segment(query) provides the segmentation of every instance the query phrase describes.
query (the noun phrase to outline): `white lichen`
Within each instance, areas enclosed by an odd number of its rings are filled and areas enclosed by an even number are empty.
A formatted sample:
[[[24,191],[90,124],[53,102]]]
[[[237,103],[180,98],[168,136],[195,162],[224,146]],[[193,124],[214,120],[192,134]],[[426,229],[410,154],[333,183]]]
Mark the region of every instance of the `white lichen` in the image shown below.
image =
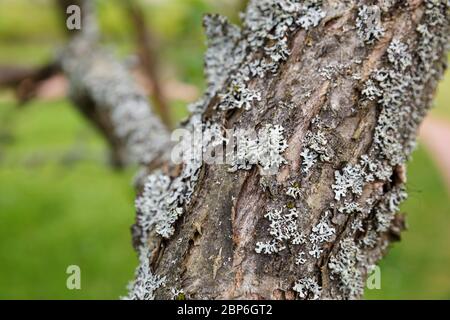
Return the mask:
[[[209,87],[207,91],[213,92],[217,92],[229,75],[229,70],[235,65],[237,61],[242,61],[245,53],[244,48],[237,47],[241,34],[240,28],[229,23],[227,18],[216,14],[214,15],[205,15],[203,22],[207,39],[207,46],[208,48],[205,55],[205,73]]]
[[[347,214],[351,214],[360,212],[363,210],[359,204],[354,202],[348,202],[346,201],[344,205],[338,209],[339,212]]]
[[[286,139],[284,137],[284,128],[280,125],[276,125],[266,124],[258,133],[256,137],[250,133],[244,130],[237,130],[234,135],[237,142],[237,151],[231,160],[232,164],[230,171],[234,171],[240,169],[247,170],[251,169],[253,165],[260,165],[263,171],[268,173],[277,171],[280,166],[286,163],[286,161],[282,154],[286,149],[288,147]]]
[[[388,48],[387,52],[387,56],[390,63],[398,70],[404,70],[412,64],[412,58],[407,45],[403,43],[398,39],[393,39]]]
[[[309,149],[306,146],[300,154],[303,160],[302,163],[302,172],[306,173],[310,172],[309,171],[317,162],[318,155],[314,152]]]
[[[312,229],[312,233],[310,235],[310,242],[313,243],[317,243],[330,242],[332,239],[335,233],[335,228],[331,227],[326,220],[329,214],[329,212],[327,212],[322,218],[319,223],[315,225]]]
[[[376,230],[379,232],[384,232],[388,230],[391,225],[392,220],[394,219],[395,215],[399,210],[399,206],[407,197],[406,190],[402,187],[395,187],[389,192],[375,208],[377,228]]]
[[[295,263],[297,265],[302,265],[306,263],[305,252],[303,252],[303,251],[299,253],[296,258]]]
[[[361,250],[356,245],[352,238],[346,238],[340,242],[340,248],[336,255],[332,256],[328,264],[332,276],[337,277],[339,284],[339,289],[346,298],[353,299],[359,298],[363,294],[364,286],[363,274],[359,265],[358,267],[358,262],[362,260]]]
[[[371,248],[375,247],[379,240],[379,236],[376,230],[373,229],[371,225],[369,225],[365,235],[361,241],[362,242],[364,246]]]
[[[245,84],[241,81],[234,81],[230,86],[227,92],[223,94],[218,94],[221,100],[218,106],[221,110],[227,110],[236,108],[239,109],[249,110],[256,101],[261,101],[261,96],[260,92],[247,88]]]
[[[381,89],[377,86],[374,83],[370,78],[365,84],[365,86],[363,90],[362,89],[362,94],[368,99],[372,101],[376,101],[377,100],[381,97],[383,93]]]
[[[302,164],[302,173],[308,173],[311,168],[317,163],[317,161],[327,162],[331,161],[334,154],[332,150],[329,145],[325,132],[323,129],[323,124],[320,118],[317,117],[312,120],[312,124],[313,128],[307,132],[303,141],[303,149],[300,155],[303,159]]]
[[[297,199],[299,198],[301,194],[301,190],[300,186],[296,183],[295,183],[289,187],[286,192],[286,196],[287,195],[295,199]]]
[[[361,219],[359,218],[357,218],[353,220],[351,224],[351,229],[355,232],[359,231],[360,232],[364,232],[363,224]]]
[[[298,231],[297,221],[299,213],[296,208],[283,208],[279,209],[272,209],[267,212],[264,217],[270,221],[269,233],[272,237],[271,240],[264,242],[257,242],[255,251],[258,253],[271,254],[279,252],[285,249],[287,243],[295,245],[305,243],[305,238],[303,234]]]
[[[358,11],[358,15],[356,20],[357,32],[359,36],[365,43],[369,44],[373,44],[377,40],[381,39],[385,32],[381,22],[381,12],[380,7],[376,5],[372,5],[368,6],[363,4]]]
[[[353,165],[348,164],[340,171],[335,171],[335,184],[332,185],[335,195],[335,199],[339,201],[339,200],[347,195],[349,189],[353,194],[360,195],[362,194],[362,189],[364,185],[364,174],[360,165],[359,164]]]
[[[137,222],[143,232],[144,238],[148,232],[154,228],[159,235],[168,238],[174,233],[173,224],[183,212],[183,208],[179,207],[178,199],[181,195],[177,193],[179,188],[172,186],[172,181],[170,177],[160,173],[156,173],[147,177],[142,194],[136,199],[136,208],[140,214],[137,217]],[[175,184],[179,181],[173,181]]]
[[[448,42],[448,4],[443,1],[427,0],[425,4],[425,13],[421,22],[417,29],[418,39],[414,45],[417,53],[414,57],[409,49],[409,45],[397,37],[392,40],[388,48],[386,55],[387,66],[377,70],[373,73],[370,81],[367,85],[377,92],[377,101],[381,107],[381,111],[375,131],[375,141],[378,152],[393,166],[400,165],[406,161],[416,145],[415,141],[417,128],[425,114],[426,108],[429,104],[429,96],[423,94],[426,87],[436,82],[443,71],[443,65],[440,60]]]
[[[130,285],[129,295],[123,299],[130,300],[155,300],[155,291],[162,286],[164,286],[166,279],[165,277],[161,277],[155,274],[151,271],[150,262],[151,254],[147,248],[143,247],[141,250],[139,258],[139,265],[136,270],[135,279]]]
[[[313,277],[306,277],[301,279],[296,282],[293,288],[293,290],[299,293],[299,297],[303,299],[305,299],[309,297],[311,300],[316,300],[320,299],[322,293],[322,289],[317,282]]]
[[[334,239],[336,230],[327,222],[330,213],[326,212],[319,222],[319,223],[312,227],[312,231],[310,234],[309,238],[312,248],[309,252],[310,256],[318,259],[323,251],[322,247],[323,243],[329,242]]]
[[[320,22],[326,15],[324,11],[316,5],[320,2],[318,1],[305,1],[305,4],[302,5],[301,10],[302,13],[296,22],[305,30],[309,30],[310,28],[318,26]]]
[[[215,23],[208,23],[213,27],[212,30],[219,30],[221,34],[232,34],[230,43],[234,43],[235,49],[229,50],[231,46],[226,47],[221,46],[219,52],[219,58],[223,53],[231,57],[237,56],[234,60],[218,69],[226,68],[231,76],[227,89],[219,95],[220,99],[219,108],[223,110],[238,108],[249,109],[257,101],[261,99],[260,93],[248,88],[248,82],[253,77],[263,77],[268,74],[272,74],[277,72],[281,63],[287,60],[290,55],[288,39],[290,34],[299,28],[308,29],[317,26],[325,14],[320,7],[320,1],[312,0],[301,2],[294,0],[259,0],[250,2],[244,15],[242,32],[237,32],[235,28],[228,27],[224,30],[225,22],[216,18]],[[212,65],[217,66],[217,59],[211,58]],[[211,50],[211,56],[218,50]]]

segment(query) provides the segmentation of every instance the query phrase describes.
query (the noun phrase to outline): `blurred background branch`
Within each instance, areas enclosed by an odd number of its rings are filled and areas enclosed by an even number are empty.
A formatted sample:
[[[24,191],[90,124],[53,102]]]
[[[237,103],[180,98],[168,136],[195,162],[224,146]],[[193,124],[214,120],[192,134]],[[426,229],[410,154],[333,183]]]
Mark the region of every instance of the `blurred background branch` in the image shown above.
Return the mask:
[[[144,11],[138,0],[124,0],[124,4],[130,16],[134,30],[138,57],[144,73],[152,85],[152,91],[156,108],[158,113],[161,117],[165,125],[169,128],[173,128],[173,123],[168,103],[163,91],[158,68],[158,63],[157,52],[155,44],[156,40],[148,26],[144,15]]]

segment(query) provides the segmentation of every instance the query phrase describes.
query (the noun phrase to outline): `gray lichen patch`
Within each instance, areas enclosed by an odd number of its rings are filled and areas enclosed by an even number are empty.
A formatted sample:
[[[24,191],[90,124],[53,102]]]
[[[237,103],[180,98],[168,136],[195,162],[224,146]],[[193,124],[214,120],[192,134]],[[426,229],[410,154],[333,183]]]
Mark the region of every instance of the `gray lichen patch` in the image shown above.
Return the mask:
[[[180,205],[179,201],[182,196],[181,190],[184,185],[178,180],[174,181],[168,176],[162,173],[156,173],[147,177],[142,194],[136,200],[136,207],[140,214],[137,218],[137,223],[141,228],[143,235],[142,243],[146,243],[146,237],[150,231],[154,228],[158,234],[164,237],[168,238],[174,233],[173,225],[178,218],[183,213],[183,209]]]
[[[319,222],[314,227],[313,225],[312,230],[309,236],[309,241],[311,245],[311,249],[308,254],[315,259],[319,259],[323,251],[323,244],[327,242],[331,242],[334,238],[336,233],[336,228],[332,227],[328,220],[329,220],[330,213],[326,212]]]
[[[260,99],[260,93],[249,88],[248,83],[254,77],[264,77],[277,72],[281,63],[287,60],[290,54],[288,39],[291,34],[301,28],[307,30],[318,25],[321,20],[325,15],[320,6],[320,1],[310,0],[302,2],[291,0],[274,1],[270,0],[261,0],[259,1],[251,1],[244,16],[243,23],[242,37],[238,42],[234,36],[236,44],[234,53],[235,61],[228,64],[234,72],[228,80],[227,90],[220,94],[221,101],[218,106],[221,110],[240,108],[250,109],[253,103]],[[211,48],[211,57],[217,51]],[[221,50],[218,51],[220,57]],[[230,50],[225,50],[228,54]],[[234,31],[233,35],[238,34]]]
[[[256,103],[261,100],[261,93],[257,91],[248,88],[244,82],[239,80],[234,80],[229,87],[228,91],[223,94],[219,94],[221,101],[218,107],[219,109],[224,110],[234,109],[235,108],[248,110]]]
[[[375,207],[376,215],[376,232],[384,232],[388,231],[395,216],[395,213],[401,209],[399,207],[402,202],[407,199],[407,194],[405,188],[402,186],[393,188]]]
[[[294,183],[287,189],[286,194],[294,199],[296,199],[300,198],[301,194],[301,188],[299,184],[298,183]]]
[[[385,32],[381,22],[381,10],[379,6],[375,5],[368,6],[363,4],[359,9],[356,21],[357,32],[359,36],[364,42],[368,44],[372,44],[383,36]]]
[[[142,248],[139,257],[139,266],[136,270],[135,279],[130,283],[128,296],[122,299],[129,300],[155,300],[155,291],[162,286],[164,286],[166,281],[165,277],[161,277],[157,275],[152,272],[150,264],[151,254],[147,248]]]
[[[338,211],[345,213],[356,213],[351,225],[352,233],[364,232],[365,236],[358,242],[353,241],[354,234],[340,242],[340,249],[332,256],[328,265],[333,276],[339,281],[341,294],[350,299],[360,297],[363,292],[363,275],[372,265],[362,257],[363,247],[375,248],[383,237],[391,228],[400,204],[407,196],[404,185],[404,178],[398,177],[397,168],[405,163],[414,148],[417,128],[430,104],[430,96],[426,94],[428,86],[434,87],[443,70],[442,58],[448,39],[448,4],[444,1],[429,1],[425,2],[425,13],[417,29],[416,39],[412,38],[407,42],[395,36],[387,49],[384,66],[375,71],[362,88],[363,99],[376,102],[380,110],[374,135],[374,144],[367,154],[361,157],[360,163],[353,165],[347,164],[341,171],[337,171],[333,188],[336,200],[350,199],[359,199],[365,186],[377,182],[383,182],[387,191],[377,191],[365,203],[374,215],[374,219],[367,225],[368,212],[359,203],[346,200]],[[367,15],[367,10],[362,10],[359,15]],[[379,11],[373,8],[372,13]],[[362,25],[358,22],[357,27]],[[432,35],[430,29],[434,30]]]
[[[303,140],[303,149],[300,155],[302,159],[302,173],[307,174],[313,166],[319,162],[330,162],[334,155],[334,151],[330,146],[326,133],[326,129],[324,124],[320,117],[316,116],[311,122],[311,127],[306,134]]]
[[[229,23],[226,17],[218,15],[205,15],[203,22],[207,39],[207,49],[204,60],[205,60],[205,73],[207,81],[209,87],[208,91],[215,92],[220,89],[226,79],[227,79],[229,71],[232,67],[244,59],[245,52],[243,47],[240,47],[239,41],[241,37],[241,32],[240,28]]]
[[[332,185],[335,195],[335,199],[338,201],[347,195],[349,189],[353,194],[357,195],[361,195],[364,184],[364,174],[362,171],[361,167],[358,163],[357,165],[348,165],[343,168],[342,172],[338,171],[335,172],[335,184]]]
[[[230,171],[235,171],[240,169],[245,170],[251,169],[253,165],[259,165],[264,172],[271,173],[269,172],[276,173],[281,165],[286,163],[283,154],[287,147],[287,142],[284,136],[284,128],[280,125],[266,124],[258,133],[256,137],[245,130],[237,130],[234,134],[234,136],[237,141],[236,145],[237,149],[236,155],[231,158],[231,166]]]
[[[447,10],[445,2],[437,1],[426,1],[426,8],[423,22],[417,28],[418,38],[416,44],[411,44],[417,47],[417,55],[413,57],[410,46],[395,37],[389,46],[387,53],[388,66],[378,70],[373,74],[371,86],[377,85],[376,91],[382,92],[377,101],[382,108],[375,132],[375,142],[379,150],[392,166],[404,163],[408,158],[415,146],[415,139],[418,125],[425,114],[426,110],[423,106],[428,104],[428,97],[423,95],[423,92],[430,81],[436,82],[443,70],[441,65],[439,52],[445,51],[448,37],[445,33],[448,28],[446,21]],[[429,29],[434,29],[434,34],[429,33]]]
[[[309,298],[312,300],[317,300],[321,298],[322,290],[322,289],[318,283],[317,280],[312,277],[306,277],[301,279],[296,282],[293,288],[294,291],[298,292],[300,298],[304,299]]]
[[[339,282],[339,289],[346,298],[353,299],[360,297],[363,293],[365,283],[363,278],[363,274],[358,265],[363,259],[361,255],[361,251],[355,243],[353,239],[347,238],[340,242],[340,246],[336,255],[331,257],[328,266],[333,277],[337,277]]]
[[[270,222],[269,233],[273,239],[265,242],[257,242],[255,251],[258,253],[273,254],[286,249],[286,243],[289,243],[293,245],[298,245],[306,242],[303,234],[298,230],[297,221],[300,212],[295,208],[282,208],[280,209],[272,209],[267,212],[264,217]]]

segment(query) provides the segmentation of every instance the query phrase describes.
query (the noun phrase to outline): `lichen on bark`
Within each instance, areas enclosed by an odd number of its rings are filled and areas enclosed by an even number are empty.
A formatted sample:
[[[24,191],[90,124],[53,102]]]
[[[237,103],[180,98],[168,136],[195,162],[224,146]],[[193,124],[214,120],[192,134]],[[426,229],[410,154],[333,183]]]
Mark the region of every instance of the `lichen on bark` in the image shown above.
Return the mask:
[[[366,276],[403,229],[403,217],[397,213],[399,204],[405,197],[404,164],[413,149],[417,128],[430,105],[437,82],[445,67],[449,22],[447,1],[329,1],[253,0],[243,15],[243,27],[229,26],[225,19],[216,16],[205,19],[209,37],[218,37],[219,41],[209,40],[211,46],[207,55],[208,90],[202,98],[190,108],[194,113],[183,126],[190,128],[199,123],[217,124],[222,129],[258,131],[268,126],[281,126],[288,145],[282,155],[285,160],[274,174],[265,176],[262,164],[254,160],[245,170],[230,171],[228,165],[215,165],[196,162],[192,168],[185,164],[165,166],[160,174],[168,178],[168,186],[179,185],[178,192],[165,195],[184,209],[182,217],[173,222],[170,237],[161,238],[151,232],[142,238],[143,227],[138,224],[144,210],[138,206],[137,240],[139,249],[151,251],[151,269],[166,285],[155,289],[154,297],[161,299],[173,297],[173,288],[181,288],[186,298],[207,299],[296,299],[354,299],[362,296]],[[361,13],[378,15],[374,22],[379,31],[368,37],[361,37]],[[225,73],[216,68],[222,60],[227,67]]]

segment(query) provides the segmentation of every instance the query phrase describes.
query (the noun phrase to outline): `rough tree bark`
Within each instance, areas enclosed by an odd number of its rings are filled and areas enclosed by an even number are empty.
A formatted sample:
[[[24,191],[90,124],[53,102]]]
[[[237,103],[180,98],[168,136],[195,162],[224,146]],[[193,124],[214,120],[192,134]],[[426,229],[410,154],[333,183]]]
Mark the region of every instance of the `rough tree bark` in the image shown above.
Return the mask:
[[[181,165],[168,164],[148,177],[136,201],[137,221],[134,230],[135,244],[140,254],[140,262],[128,299],[168,299],[180,297],[200,299],[353,299],[361,297],[367,274],[385,253],[391,241],[398,240],[404,227],[404,217],[397,213],[399,204],[405,197],[405,163],[413,149],[417,129],[430,105],[439,78],[445,69],[449,22],[447,1],[433,0],[386,1],[306,0],[253,0],[244,14],[242,28],[230,25],[223,17],[211,16],[204,18],[209,47],[206,57],[206,71],[209,87],[203,98],[191,107],[193,114],[184,127],[191,130],[200,122],[205,138],[201,144],[204,148],[228,145],[237,139],[237,154],[226,154],[227,164],[206,164],[197,159]],[[237,130],[226,139],[221,138],[226,129]],[[247,131],[258,131],[257,139],[245,135]],[[218,133],[219,143],[212,143],[210,136]]]

